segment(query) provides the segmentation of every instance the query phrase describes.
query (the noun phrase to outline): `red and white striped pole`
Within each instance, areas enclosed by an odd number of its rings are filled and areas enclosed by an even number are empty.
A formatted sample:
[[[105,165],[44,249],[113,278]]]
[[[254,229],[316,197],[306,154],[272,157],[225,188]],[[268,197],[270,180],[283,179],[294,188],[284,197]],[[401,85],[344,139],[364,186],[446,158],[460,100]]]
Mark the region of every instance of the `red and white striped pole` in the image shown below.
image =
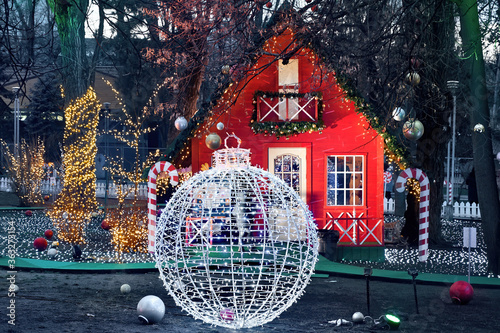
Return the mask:
[[[156,200],[157,196],[156,189],[157,176],[162,172],[166,172],[170,178],[170,184],[173,186],[177,185],[179,180],[178,173],[174,166],[170,163],[165,161],[155,163],[151,168],[148,174],[148,252],[153,253],[155,252],[155,245],[156,223],[157,204]]]
[[[401,172],[396,182],[396,189],[399,193],[404,191],[407,180],[413,178],[420,182],[419,223],[419,261],[424,262],[428,259],[428,254],[429,221],[429,210],[430,188],[429,180],[425,173],[422,170],[414,168],[409,168]]]

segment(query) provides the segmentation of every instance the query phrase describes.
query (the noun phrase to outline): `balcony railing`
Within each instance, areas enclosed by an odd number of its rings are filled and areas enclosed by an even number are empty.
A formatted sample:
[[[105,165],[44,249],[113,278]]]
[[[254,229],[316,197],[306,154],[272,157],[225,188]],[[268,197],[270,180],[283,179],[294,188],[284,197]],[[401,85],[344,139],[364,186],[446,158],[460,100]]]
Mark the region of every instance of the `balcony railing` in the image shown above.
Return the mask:
[[[296,96],[284,93],[276,96],[258,96],[257,103],[257,121],[262,122],[297,121],[317,122],[318,118],[318,97],[307,94],[300,96],[300,94],[296,94]]]

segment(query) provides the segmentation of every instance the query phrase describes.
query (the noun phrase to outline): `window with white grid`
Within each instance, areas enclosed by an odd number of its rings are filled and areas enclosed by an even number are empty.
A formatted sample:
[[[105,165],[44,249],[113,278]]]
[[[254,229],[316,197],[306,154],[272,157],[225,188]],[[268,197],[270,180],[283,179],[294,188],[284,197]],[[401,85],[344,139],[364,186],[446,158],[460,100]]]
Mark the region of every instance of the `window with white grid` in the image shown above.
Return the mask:
[[[364,182],[364,156],[360,155],[335,155],[327,157],[327,206],[360,206],[364,205],[364,193],[365,189]]]

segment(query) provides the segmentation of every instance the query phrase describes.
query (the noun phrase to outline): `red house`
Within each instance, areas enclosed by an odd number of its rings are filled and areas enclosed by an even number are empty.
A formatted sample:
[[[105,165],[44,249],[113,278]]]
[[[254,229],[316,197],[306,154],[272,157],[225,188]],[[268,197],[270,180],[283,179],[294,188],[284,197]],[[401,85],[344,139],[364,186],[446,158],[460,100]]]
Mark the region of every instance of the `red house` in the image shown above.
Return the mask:
[[[196,114],[190,121],[185,139],[173,143],[178,148],[165,156],[179,166],[191,165],[193,173],[199,172],[204,164],[210,165],[213,150],[207,147],[205,140],[209,133],[217,133],[222,139],[222,146],[227,133],[233,133],[242,139],[241,147],[250,149],[252,163],[275,174],[293,187],[307,204],[313,213],[319,229],[335,229],[339,231],[338,258],[377,260],[383,258],[384,241],[383,232],[383,178],[384,140],[370,125],[370,121],[347,96],[337,79],[334,72],[318,59],[318,55],[312,49],[304,48],[289,58],[275,56],[295,47],[293,31],[288,30],[268,40],[263,46],[251,68],[245,70],[244,75],[232,72],[233,80],[216,104],[205,111],[205,115]],[[217,123],[225,124],[223,130],[217,130]]]

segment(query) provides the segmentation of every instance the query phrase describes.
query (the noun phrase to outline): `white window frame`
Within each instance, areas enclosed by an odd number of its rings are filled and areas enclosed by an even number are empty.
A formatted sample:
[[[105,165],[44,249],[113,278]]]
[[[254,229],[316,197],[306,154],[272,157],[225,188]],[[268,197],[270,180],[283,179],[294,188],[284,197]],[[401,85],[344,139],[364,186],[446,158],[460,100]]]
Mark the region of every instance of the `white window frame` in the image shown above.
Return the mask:
[[[365,185],[366,176],[365,169],[366,171],[365,159],[365,155],[328,155],[326,159],[326,170],[327,174],[326,181],[326,200],[327,206],[365,206],[365,199],[366,183]],[[361,164],[361,170],[358,170],[354,167],[359,160]],[[348,171],[345,165],[350,164],[351,166]],[[341,166],[341,161],[344,161],[344,168]],[[348,158],[352,159],[350,163],[347,163]],[[333,166],[331,163],[333,158]]]

